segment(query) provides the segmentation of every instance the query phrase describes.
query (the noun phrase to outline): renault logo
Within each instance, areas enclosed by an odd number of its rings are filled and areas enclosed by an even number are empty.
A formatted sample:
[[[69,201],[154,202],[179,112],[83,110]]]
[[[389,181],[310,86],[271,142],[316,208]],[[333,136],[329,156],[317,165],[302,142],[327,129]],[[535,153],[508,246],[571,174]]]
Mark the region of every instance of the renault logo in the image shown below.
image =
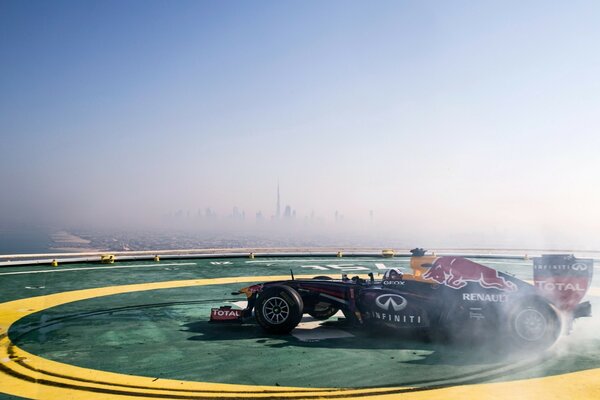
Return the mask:
[[[393,294],[385,294],[377,297],[375,301],[376,305],[380,308],[387,311],[393,311],[397,312],[403,310],[407,305],[407,300],[403,297],[399,295]]]

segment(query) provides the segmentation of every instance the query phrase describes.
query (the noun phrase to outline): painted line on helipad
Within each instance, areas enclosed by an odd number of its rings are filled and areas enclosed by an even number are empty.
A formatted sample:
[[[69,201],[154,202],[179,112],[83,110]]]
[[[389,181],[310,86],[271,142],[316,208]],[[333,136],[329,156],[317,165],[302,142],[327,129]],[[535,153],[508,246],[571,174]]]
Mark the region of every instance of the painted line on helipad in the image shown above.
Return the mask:
[[[0,388],[8,394],[39,399],[51,399],[63,397],[73,399],[104,399],[108,397],[149,398],[183,398],[187,399],[259,397],[263,398],[352,397],[358,394],[364,395],[374,392],[389,392],[390,389],[347,389],[335,388],[325,389],[227,384],[196,382],[161,379],[157,380],[150,377],[134,376],[78,367],[45,359],[31,354],[11,343],[7,333],[13,323],[26,316],[45,309],[72,302],[104,296],[131,292],[195,286],[253,282],[287,279],[287,276],[265,276],[186,280],[117,286],[73,291],[12,301],[0,304],[0,375]]]
[[[27,352],[12,343],[8,336],[9,327],[25,316],[52,307],[76,301],[123,293],[183,287],[256,282],[287,279],[287,276],[264,276],[185,280],[116,286],[72,291],[12,301],[0,304],[0,390],[11,395],[36,399],[68,398],[73,400],[118,398],[123,399],[163,398],[178,399],[253,398],[348,398],[365,397],[381,399],[394,399],[400,395],[407,399],[423,399],[470,398],[503,399],[508,396],[561,399],[582,398],[600,398],[600,369],[596,369],[548,377],[508,382],[434,388],[392,387],[360,389],[260,386],[171,380],[114,373],[84,368],[45,359]]]
[[[79,271],[93,270],[116,269],[139,268],[150,267],[181,266],[198,265],[197,263],[189,262],[184,263],[163,263],[136,265],[115,266],[93,267],[71,268],[62,269],[55,267],[55,269],[47,270],[22,271],[8,272],[0,273],[0,275],[14,275],[25,274],[48,273]]]
[[[351,261],[365,263],[372,263],[379,262],[377,263],[394,262],[407,263],[410,261],[407,259],[390,259],[372,260],[358,259],[344,258],[340,258],[326,259],[323,258],[319,259],[311,259],[289,260],[278,259],[262,260],[254,260],[244,261],[247,263],[273,263],[277,262],[288,263],[302,263],[309,262],[322,263],[326,262],[328,263],[333,262],[342,263],[346,263]]]

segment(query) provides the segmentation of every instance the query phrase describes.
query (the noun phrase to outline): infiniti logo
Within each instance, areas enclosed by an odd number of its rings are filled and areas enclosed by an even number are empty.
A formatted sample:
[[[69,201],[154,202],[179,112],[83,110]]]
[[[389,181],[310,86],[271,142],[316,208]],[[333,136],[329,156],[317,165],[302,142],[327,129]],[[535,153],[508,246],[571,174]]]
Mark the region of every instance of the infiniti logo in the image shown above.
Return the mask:
[[[393,294],[385,294],[377,297],[375,301],[376,305],[380,308],[387,311],[393,311],[397,312],[403,310],[407,305],[407,300],[403,297],[399,295]]]
[[[587,265],[584,263],[578,262],[580,263],[575,263],[571,265],[571,269],[577,271],[582,270],[580,271],[584,271],[588,269],[588,265]]]

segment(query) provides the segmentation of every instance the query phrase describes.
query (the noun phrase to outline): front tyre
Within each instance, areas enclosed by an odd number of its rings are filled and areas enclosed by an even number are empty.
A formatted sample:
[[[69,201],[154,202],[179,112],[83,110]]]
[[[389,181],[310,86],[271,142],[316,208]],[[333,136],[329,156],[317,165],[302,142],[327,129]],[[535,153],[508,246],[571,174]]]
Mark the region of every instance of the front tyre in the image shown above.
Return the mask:
[[[274,286],[268,287],[260,292],[255,307],[256,320],[261,327],[267,332],[275,334],[283,334],[288,333],[296,327],[302,318],[303,310],[303,302],[301,297],[296,290],[290,287],[281,285],[283,286]]]
[[[561,325],[559,316],[554,307],[542,299],[531,298],[518,303],[511,312],[509,318],[509,327],[512,340],[520,349],[533,351],[542,350],[550,347],[559,337],[561,330]]]

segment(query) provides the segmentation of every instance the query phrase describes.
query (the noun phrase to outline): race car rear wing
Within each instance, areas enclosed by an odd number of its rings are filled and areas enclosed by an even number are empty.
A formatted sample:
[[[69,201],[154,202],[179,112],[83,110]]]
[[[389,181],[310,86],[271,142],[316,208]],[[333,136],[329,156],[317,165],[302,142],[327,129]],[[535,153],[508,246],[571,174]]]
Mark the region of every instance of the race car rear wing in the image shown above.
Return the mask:
[[[534,283],[537,291],[543,296],[550,300],[559,310],[575,314],[574,317],[590,315],[591,309],[588,303],[579,304],[587,292],[592,280],[593,274],[593,259],[581,259],[577,258],[572,255],[560,254],[552,254],[534,258]]]

